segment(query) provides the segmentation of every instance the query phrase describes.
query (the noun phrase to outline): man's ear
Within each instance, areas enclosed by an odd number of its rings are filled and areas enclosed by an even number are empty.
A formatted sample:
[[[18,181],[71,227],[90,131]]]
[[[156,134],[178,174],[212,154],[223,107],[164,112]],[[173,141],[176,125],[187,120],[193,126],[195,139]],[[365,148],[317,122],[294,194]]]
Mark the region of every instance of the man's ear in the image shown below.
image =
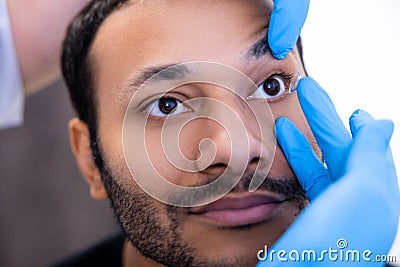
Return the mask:
[[[90,187],[90,193],[93,198],[98,199],[107,199],[108,195],[104,187],[101,177],[100,172],[97,166],[94,161],[90,144],[90,135],[88,125],[79,119],[74,117],[69,123],[70,144],[78,165],[80,169],[83,176],[88,183]]]

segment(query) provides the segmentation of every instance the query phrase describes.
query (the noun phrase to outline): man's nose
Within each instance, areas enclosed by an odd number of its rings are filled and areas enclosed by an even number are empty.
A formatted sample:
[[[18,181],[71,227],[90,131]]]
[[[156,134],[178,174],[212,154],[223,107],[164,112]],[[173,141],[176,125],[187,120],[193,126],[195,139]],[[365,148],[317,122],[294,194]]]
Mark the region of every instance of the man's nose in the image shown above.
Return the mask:
[[[207,137],[208,141],[200,145],[202,152],[209,153],[214,150],[214,159],[208,169],[225,167],[228,172],[237,175],[242,175],[255,172],[256,168],[260,170],[264,170],[264,176],[266,176],[268,167],[272,161],[274,144],[268,144],[269,140],[276,140],[270,135],[274,135],[272,126],[258,120],[270,120],[269,118],[265,119],[259,114],[254,114],[256,111],[251,108],[247,103],[240,99],[234,98],[227,101],[225,97],[224,104],[212,105],[209,110],[211,114],[215,114],[215,119],[210,118],[204,128],[207,132]],[[267,127],[270,129],[262,129],[262,127]]]

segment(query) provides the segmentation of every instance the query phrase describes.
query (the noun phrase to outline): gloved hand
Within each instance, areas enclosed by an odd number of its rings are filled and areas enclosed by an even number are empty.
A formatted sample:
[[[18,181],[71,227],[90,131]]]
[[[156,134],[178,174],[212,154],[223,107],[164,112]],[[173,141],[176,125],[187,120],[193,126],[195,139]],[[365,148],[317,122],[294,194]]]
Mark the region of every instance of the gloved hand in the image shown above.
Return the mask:
[[[395,237],[400,211],[400,197],[396,174],[389,143],[393,130],[393,123],[385,120],[376,121],[365,111],[356,111],[350,119],[351,138],[338,116],[330,99],[320,86],[310,78],[304,78],[298,86],[298,96],[303,110],[326,161],[326,168],[318,159],[307,140],[288,118],[279,118],[276,123],[277,139],[298,179],[310,200],[310,204],[268,252],[283,250],[287,252],[285,266],[384,266],[383,262],[375,261],[377,255],[386,255],[390,249]],[[275,252],[273,262],[269,257],[257,266],[281,266],[283,262],[278,259]],[[301,255],[304,250],[315,250],[317,260],[308,260],[306,253],[306,261],[301,261]],[[300,261],[294,262],[288,257],[291,250],[297,250],[300,255]],[[360,262],[352,261],[352,255],[346,252],[350,250],[359,252]],[[329,257],[329,249],[336,250],[337,261],[333,261]],[[322,255],[323,249],[328,251]]]
[[[300,35],[300,33],[307,16],[309,5],[309,0],[296,0],[292,1],[286,0],[274,0],[274,9],[271,16],[268,33],[268,37],[269,45],[272,51],[273,56],[278,59],[282,59],[286,58],[287,54],[292,51]]]

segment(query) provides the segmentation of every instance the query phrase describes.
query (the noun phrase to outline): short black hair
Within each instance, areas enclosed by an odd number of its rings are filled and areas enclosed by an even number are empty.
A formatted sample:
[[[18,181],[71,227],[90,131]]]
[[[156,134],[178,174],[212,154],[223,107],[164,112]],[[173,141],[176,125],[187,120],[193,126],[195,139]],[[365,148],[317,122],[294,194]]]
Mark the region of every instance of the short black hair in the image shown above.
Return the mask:
[[[74,108],[81,120],[88,124],[91,134],[95,134],[96,122],[96,106],[95,91],[93,87],[93,74],[88,55],[92,44],[98,31],[102,24],[109,15],[130,1],[128,0],[93,0],[76,16],[68,28],[66,37],[63,44],[62,53],[61,64],[63,76],[69,91],[70,97]],[[303,51],[300,37],[296,45],[303,63]]]
[[[91,46],[100,27],[107,17],[113,12],[130,0],[93,0],[75,17],[69,26],[63,43],[61,61],[61,67],[63,76],[68,89],[73,106],[80,119],[88,124],[90,124],[95,121],[96,117],[94,87],[93,89],[92,72],[88,56]]]
[[[89,57],[90,48],[101,25],[110,14],[121,7],[130,0],[93,0],[75,17],[67,29],[67,33],[62,46],[61,66],[63,77],[67,86],[72,104],[80,119],[85,122],[88,126],[90,138],[90,143],[93,159],[95,163],[100,170],[104,170],[104,162],[98,142],[97,134],[96,101],[95,91],[93,83],[93,75]]]

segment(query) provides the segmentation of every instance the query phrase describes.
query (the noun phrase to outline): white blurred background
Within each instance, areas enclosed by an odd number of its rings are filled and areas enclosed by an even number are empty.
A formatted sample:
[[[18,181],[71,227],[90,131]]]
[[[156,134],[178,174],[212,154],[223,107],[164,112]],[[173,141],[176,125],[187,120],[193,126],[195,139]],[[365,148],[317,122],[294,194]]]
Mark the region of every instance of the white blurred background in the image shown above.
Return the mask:
[[[333,100],[343,121],[348,125],[348,119],[354,110],[360,108],[366,110],[376,118],[388,118],[394,121],[396,127],[391,144],[397,171],[400,167],[400,52],[400,0],[383,0],[379,1],[365,0],[347,0],[325,1],[311,0],[309,15],[302,33],[306,66],[309,73],[326,90]],[[400,267],[400,232],[391,253],[397,255]]]

